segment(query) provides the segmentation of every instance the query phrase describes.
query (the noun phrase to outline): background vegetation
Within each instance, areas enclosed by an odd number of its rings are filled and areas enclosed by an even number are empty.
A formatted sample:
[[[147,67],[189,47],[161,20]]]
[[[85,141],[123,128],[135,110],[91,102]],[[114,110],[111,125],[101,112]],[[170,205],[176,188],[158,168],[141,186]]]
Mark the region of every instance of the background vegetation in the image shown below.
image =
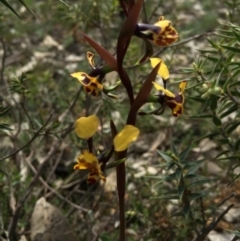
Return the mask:
[[[1,58],[0,87],[0,190],[1,228],[2,238],[6,238],[7,230],[11,240],[42,240],[42,237],[33,237],[34,216],[31,218],[37,200],[43,197],[50,203],[60,209],[69,224],[67,230],[74,235],[71,240],[117,240],[119,227],[115,175],[113,169],[108,170],[106,184],[87,185],[86,180],[87,173],[72,171],[77,154],[87,146],[73,132],[74,120],[88,113],[96,113],[101,119],[101,128],[99,134],[95,137],[99,150],[103,150],[110,140],[109,118],[113,118],[118,126],[125,124],[127,97],[124,89],[121,85],[115,92],[119,97],[120,102],[106,98],[94,98],[86,95],[78,82],[69,75],[74,72],[90,70],[85,54],[93,49],[83,40],[81,32],[86,33],[111,52],[115,51],[119,30],[125,18],[117,0],[100,1],[28,1],[10,2],[11,10],[5,1],[0,1],[0,52]],[[162,14],[169,19],[180,34],[180,40],[171,47],[155,50],[155,55],[162,58],[169,67],[172,85],[168,88],[173,90],[182,79],[188,80],[184,112],[181,117],[174,118],[168,108],[161,116],[148,115],[137,119],[137,125],[141,131],[141,135],[137,142],[130,148],[127,162],[127,193],[125,198],[127,206],[127,232],[128,240],[217,240],[219,231],[222,240],[237,240],[239,236],[239,208],[240,116],[239,57],[240,49],[239,0],[221,1],[163,1],[147,0],[144,4],[139,22],[155,23]],[[143,52],[143,42],[133,36],[125,61],[136,94],[151,69],[149,62],[135,67]],[[107,87],[119,80],[117,74],[111,72],[104,83]],[[104,64],[101,58],[96,55],[96,65]],[[13,9],[21,18],[13,14]],[[45,223],[46,216],[40,222]],[[33,12],[28,10],[23,3]]]

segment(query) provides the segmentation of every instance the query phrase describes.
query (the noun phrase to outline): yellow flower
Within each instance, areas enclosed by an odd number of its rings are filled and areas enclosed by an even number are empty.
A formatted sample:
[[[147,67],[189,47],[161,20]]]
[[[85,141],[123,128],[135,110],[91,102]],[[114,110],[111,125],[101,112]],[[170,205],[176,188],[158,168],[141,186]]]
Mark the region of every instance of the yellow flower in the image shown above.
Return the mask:
[[[95,68],[94,63],[94,59],[93,61],[94,54],[90,52],[87,52],[87,58],[90,65],[91,65],[93,69],[90,74],[87,74],[83,72],[80,72],[72,73],[71,76],[78,79],[78,80],[83,86],[86,93],[91,94],[94,96],[97,96],[99,90],[103,90],[103,86],[100,81],[102,80],[104,76],[101,72],[101,69],[99,69]]]
[[[160,63],[161,63],[159,69],[158,73],[163,79],[164,80],[170,79],[169,78],[169,72],[167,67],[162,59],[158,58],[150,58],[150,61],[153,68],[154,68]]]
[[[166,89],[164,89],[164,87],[154,82],[153,83],[154,87],[159,91],[161,91],[164,95],[163,105],[164,104],[165,104],[172,110],[172,114],[177,117],[178,116],[182,114],[183,112],[184,97],[183,93],[186,87],[187,82],[186,81],[182,81],[179,86],[179,91],[177,94],[173,94],[173,93]],[[162,100],[161,98],[161,102],[162,104]]]
[[[160,20],[153,25],[160,27],[160,31],[157,33],[153,33],[152,38],[153,36],[153,42],[157,45],[162,47],[167,46],[168,46],[178,40],[179,37],[177,32],[175,28],[171,26],[171,21],[167,20],[164,20],[164,17],[162,16],[158,19]]]
[[[99,120],[96,115],[92,115],[87,117],[82,117],[78,119],[75,123],[75,130],[77,134],[80,138],[87,139],[88,139],[94,135],[98,128],[99,124]]]
[[[154,25],[141,23],[137,24],[134,34],[139,37],[147,39],[159,46],[162,47],[168,46],[178,40],[179,36],[178,37],[178,33],[175,28],[171,26],[171,21],[167,20],[166,19],[165,21],[163,16],[161,16],[158,22],[157,22],[153,24]]]
[[[95,156],[91,153],[89,151],[85,150],[83,153],[78,156],[76,165],[74,165],[74,170],[82,170],[87,169],[89,170],[88,179],[88,183],[95,183],[99,178],[103,180],[105,183],[106,179],[103,175],[101,169],[101,164],[99,164],[99,162],[96,156]]]
[[[120,152],[126,150],[130,144],[136,140],[140,132],[139,129],[132,125],[125,125],[125,127],[115,136],[114,141],[113,139],[115,151]]]

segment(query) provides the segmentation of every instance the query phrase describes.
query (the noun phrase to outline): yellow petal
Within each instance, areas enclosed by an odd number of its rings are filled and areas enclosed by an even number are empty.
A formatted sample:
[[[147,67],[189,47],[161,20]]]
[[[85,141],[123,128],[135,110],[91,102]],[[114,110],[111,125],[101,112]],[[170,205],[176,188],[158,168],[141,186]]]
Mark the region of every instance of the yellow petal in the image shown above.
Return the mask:
[[[162,59],[158,58],[150,58],[151,64],[153,68],[159,63],[161,63],[160,67],[159,68],[158,74],[165,80],[167,80],[169,77],[169,72],[167,67]]]
[[[179,85],[179,92],[182,93],[183,93],[186,87],[187,83],[187,81],[182,81]]]
[[[99,120],[96,115],[92,115],[87,117],[82,117],[78,119],[75,123],[75,130],[77,134],[80,138],[87,139],[88,139],[94,135],[98,128],[99,122]]]
[[[96,166],[98,164],[98,160],[96,156],[95,156],[90,152],[86,150],[84,151],[83,152],[82,157],[85,158],[83,159],[87,161],[85,162],[91,163],[91,164]]]
[[[171,21],[167,20],[161,20],[153,24],[156,26],[160,27],[161,29],[161,33],[164,32],[167,27],[171,25]]]
[[[74,72],[76,73],[72,73],[71,76],[78,79],[81,83],[82,83],[82,82],[88,75],[86,73],[82,72]]]
[[[132,125],[126,125],[116,136],[113,141],[114,143],[115,151],[119,152],[127,149],[131,142],[134,142],[137,138],[140,132],[139,129]]]
[[[175,96],[173,93],[166,89],[164,89],[164,87],[154,82],[152,82],[154,86],[157,90],[161,91],[167,96],[171,98],[174,98]]]
[[[90,52],[87,52],[87,57],[89,64],[93,67],[91,68],[95,69],[94,59],[92,58],[94,58],[94,54]]]

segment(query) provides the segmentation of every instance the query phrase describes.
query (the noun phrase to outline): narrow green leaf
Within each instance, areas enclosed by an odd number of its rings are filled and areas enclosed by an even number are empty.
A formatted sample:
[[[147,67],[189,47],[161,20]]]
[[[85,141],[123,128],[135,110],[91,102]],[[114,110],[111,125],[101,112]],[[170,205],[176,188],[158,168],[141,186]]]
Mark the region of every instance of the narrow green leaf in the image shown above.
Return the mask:
[[[233,33],[239,43],[240,43],[240,33],[234,30],[232,30]]]
[[[217,50],[208,49],[210,50],[204,49],[198,49],[199,52],[209,54],[216,54],[217,56],[218,52]],[[206,55],[205,57],[207,57]]]
[[[8,107],[1,112],[0,113],[0,117],[2,117],[6,115],[10,110],[12,107],[11,105],[10,107]]]
[[[178,188],[179,199],[181,200],[183,196],[185,190],[185,186],[183,185],[179,185]]]
[[[188,205],[184,205],[182,211],[183,209],[183,213],[186,219],[188,218],[190,210],[190,206]]]
[[[170,156],[159,150],[157,150],[158,153],[165,161],[169,163],[172,162],[172,158]]]
[[[215,111],[217,108],[218,100],[218,96],[212,95],[210,98],[211,102],[210,103],[210,107],[212,111]]]
[[[205,178],[206,177],[201,175],[195,174],[186,174],[184,177],[184,179],[196,179],[194,180],[198,179],[202,179],[201,180]]]
[[[240,121],[236,121],[238,122],[230,123],[228,127],[227,125],[227,129],[226,127],[225,132],[228,136],[229,135],[240,125]]]
[[[233,106],[223,113],[218,116],[221,118],[221,119],[234,112],[238,110],[238,106],[239,105],[235,104]]]
[[[178,156],[178,152],[172,138],[170,139],[171,149],[175,156]]]
[[[230,142],[228,138],[220,138],[222,139],[218,139],[216,140],[222,144],[229,144],[229,142]]]
[[[65,1],[61,0],[57,0],[60,2],[64,4],[68,7],[70,7],[70,5],[68,5]]]
[[[212,115],[210,114],[196,114],[191,117],[192,118],[201,118],[205,119],[208,118],[212,118]]]
[[[235,53],[240,53],[240,48],[230,46],[226,45],[219,45],[223,48],[226,49]]]
[[[189,197],[190,200],[192,200],[202,197],[204,197],[206,194],[202,192],[200,193],[191,193]]]
[[[13,129],[10,128],[8,124],[1,123],[0,126],[0,130],[8,130],[12,131]]]
[[[198,169],[200,168],[201,164],[197,164],[199,165],[196,165],[190,168],[186,173],[184,177],[186,177],[186,176],[191,174],[195,174]]]
[[[188,185],[188,188],[196,187],[197,186],[201,186],[206,183],[209,183],[213,181],[216,181],[216,178],[211,178],[213,179],[208,179],[200,180],[193,182]]]
[[[236,160],[239,158],[236,156],[229,156],[227,157],[217,159],[219,160]]]
[[[211,45],[212,47],[218,50],[219,49],[219,45],[218,45],[211,40],[207,38],[207,40]]]
[[[211,56],[201,55],[210,61],[214,63],[216,63],[220,60],[219,59],[218,57],[213,57]]]
[[[19,0],[24,7],[31,13],[36,17],[37,17],[35,13],[30,9],[28,7],[24,1],[25,0]]]
[[[186,160],[186,158],[191,150],[192,148],[192,144],[190,144],[186,149],[182,151],[179,157],[180,161],[181,162]]]
[[[222,125],[221,119],[215,115],[213,115],[212,120],[215,125],[219,127],[220,126]]]
[[[231,152],[233,151],[229,149],[229,150],[224,151],[218,154],[215,158],[216,159],[218,159],[220,156],[225,155],[230,152]]]
[[[1,2],[8,8],[18,17],[21,19],[23,19],[19,16],[21,15],[18,15],[18,14],[6,0],[0,0],[0,2]]]
[[[182,176],[182,171],[179,167],[175,172],[175,174],[178,184],[181,182]]]
[[[240,139],[238,139],[235,144],[234,147],[235,151],[239,151],[240,149]]]
[[[234,230],[224,229],[226,230],[238,237],[240,238],[240,231],[238,230],[239,231],[235,230]]]
[[[110,169],[116,167],[123,162],[126,161],[126,158],[125,158],[118,160],[107,164],[105,168],[106,169]]]
[[[191,99],[201,103],[204,103],[206,100],[200,97],[194,96],[187,96],[188,99]]]
[[[166,196],[160,196],[152,198],[153,199],[159,199],[170,200],[168,199],[174,200],[178,200],[179,198],[179,196],[177,195],[170,195]]]

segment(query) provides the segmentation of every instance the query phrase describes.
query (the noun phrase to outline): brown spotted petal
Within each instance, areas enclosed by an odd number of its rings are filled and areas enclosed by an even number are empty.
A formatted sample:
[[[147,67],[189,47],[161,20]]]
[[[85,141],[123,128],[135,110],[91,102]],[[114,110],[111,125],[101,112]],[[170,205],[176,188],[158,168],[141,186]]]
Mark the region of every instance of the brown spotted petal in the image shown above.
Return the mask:
[[[95,69],[94,56],[94,54],[90,52],[87,52],[87,55],[86,53],[88,61],[90,65],[91,65],[93,69]]]
[[[153,42],[157,45],[162,47],[167,46],[168,46],[178,40],[179,37],[177,32],[175,28],[171,26],[171,21],[167,20],[163,20],[165,19],[162,17],[160,17],[159,21],[154,24],[154,25],[159,27],[160,29],[160,31],[156,34],[153,35]]]
[[[103,86],[102,84],[98,82],[98,77],[93,77],[83,72],[79,72],[71,74],[72,77],[77,78],[80,83],[84,86],[84,89],[86,93],[91,94],[94,96],[97,96],[98,94],[98,90],[103,90]]]
[[[98,94],[98,90],[97,86],[93,83],[90,83],[92,84],[88,86],[84,86],[84,90],[85,92],[94,96],[97,96]]]
[[[167,96],[166,98],[166,102],[165,102],[168,107],[172,110],[172,114],[177,117],[178,116],[182,114],[183,112],[184,97],[183,93],[186,87],[187,82],[186,81],[182,81],[179,86],[179,93],[176,94],[175,97],[171,98]]]

